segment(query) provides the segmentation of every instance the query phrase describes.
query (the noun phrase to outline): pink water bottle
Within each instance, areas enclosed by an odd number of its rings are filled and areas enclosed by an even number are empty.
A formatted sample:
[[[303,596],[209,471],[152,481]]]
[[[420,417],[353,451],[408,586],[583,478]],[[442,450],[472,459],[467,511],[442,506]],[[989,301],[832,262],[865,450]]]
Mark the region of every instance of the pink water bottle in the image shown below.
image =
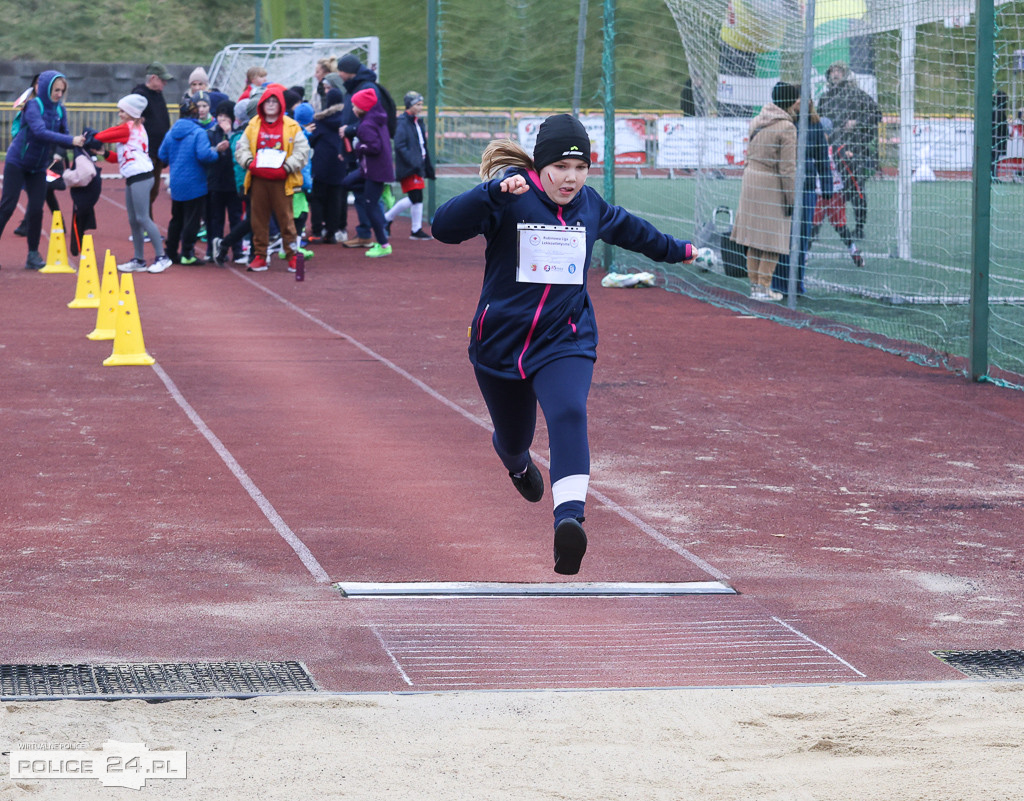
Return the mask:
[[[304,281],[304,257],[301,251],[296,251],[295,274],[295,280],[298,282]]]

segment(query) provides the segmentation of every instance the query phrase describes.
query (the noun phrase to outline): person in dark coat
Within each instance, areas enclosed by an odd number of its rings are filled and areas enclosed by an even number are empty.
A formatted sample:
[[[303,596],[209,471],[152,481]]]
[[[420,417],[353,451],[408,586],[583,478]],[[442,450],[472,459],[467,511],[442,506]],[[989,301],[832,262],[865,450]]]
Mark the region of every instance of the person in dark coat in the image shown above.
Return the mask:
[[[405,113],[399,116],[394,140],[395,172],[405,196],[386,212],[385,219],[389,223],[407,208],[410,212],[411,222],[410,240],[428,240],[432,238],[423,228],[423,191],[426,180],[434,180],[435,174],[427,143],[427,134],[420,115],[423,107],[423,96],[417,92],[410,92],[405,95]]]
[[[342,115],[342,124],[346,129],[346,135],[351,137],[359,120],[352,102],[355,94],[365,89],[377,90],[377,73],[363,64],[356,55],[349,53],[338,59],[337,66],[338,74],[342,78],[346,95]],[[367,205],[359,200],[363,185],[353,180],[352,187],[355,198],[358,221],[355,237],[350,237],[341,244],[348,248],[364,247],[369,248],[374,244],[371,223],[366,211]],[[347,170],[349,177],[357,170],[359,160],[353,151],[347,155]]]
[[[347,192],[342,186],[347,173],[345,140],[340,133],[344,96],[340,90],[332,87],[326,93],[324,99],[325,107],[323,113],[314,115],[314,127],[307,135],[313,153],[311,161],[312,189],[310,194],[311,242],[321,241],[326,244],[340,243],[347,239]]]
[[[147,101],[146,112],[143,122],[148,136],[150,157],[153,162],[153,184],[150,190],[150,218],[152,218],[152,205],[160,191],[161,173],[166,164],[159,157],[158,153],[164,138],[171,127],[170,113],[163,92],[167,82],[173,79],[173,75],[161,62],[153,62],[147,66],[144,83],[139,84],[133,88],[132,93],[142,95]]]
[[[855,229],[854,238],[863,239],[868,210],[867,194],[864,190],[869,177],[877,171],[877,143],[881,113],[875,100],[859,87],[849,67],[844,62],[836,62],[828,68],[826,75],[829,87],[818,102],[819,115],[831,119],[834,127],[833,146],[844,149],[854,166],[856,183],[862,189],[853,200]]]

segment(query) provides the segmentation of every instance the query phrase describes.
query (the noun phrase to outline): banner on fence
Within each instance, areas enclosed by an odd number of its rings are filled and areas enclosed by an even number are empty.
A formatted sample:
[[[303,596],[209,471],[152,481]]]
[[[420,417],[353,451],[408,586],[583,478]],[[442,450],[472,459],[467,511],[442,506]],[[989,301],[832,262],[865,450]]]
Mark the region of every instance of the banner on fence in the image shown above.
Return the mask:
[[[643,165],[647,163],[646,146],[646,130],[647,122],[641,118],[617,118],[615,128],[615,164],[620,165]],[[592,164],[600,164],[604,162],[604,151],[605,125],[603,115],[581,115],[580,119],[590,136],[592,153]],[[538,129],[544,117],[525,117],[518,121],[518,135],[520,144],[527,152],[532,153],[535,143]]]
[[[712,168],[744,165],[750,119],[735,117],[712,118],[708,117],[662,117],[657,120],[657,153],[655,166],[663,168]]]
[[[687,117],[665,116],[657,119],[655,166],[661,168],[696,169],[718,169],[744,165],[750,120],[742,117]],[[914,168],[925,164],[933,170],[956,172],[970,171],[973,164],[973,121],[969,118],[918,118],[913,126]],[[891,138],[899,132],[898,120],[887,119],[887,127]]]

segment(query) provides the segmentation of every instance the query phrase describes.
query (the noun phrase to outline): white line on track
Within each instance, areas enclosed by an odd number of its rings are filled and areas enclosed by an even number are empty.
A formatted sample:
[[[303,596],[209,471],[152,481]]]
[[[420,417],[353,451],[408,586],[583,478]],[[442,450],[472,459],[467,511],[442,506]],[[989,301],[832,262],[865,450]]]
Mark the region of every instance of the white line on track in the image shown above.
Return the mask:
[[[257,505],[277,532],[293,550],[317,582],[324,583],[329,582],[329,576],[308,548],[291,529],[233,456],[188,402],[167,373],[156,363],[152,367],[165,385],[171,395],[200,432],[204,436]]]
[[[277,293],[233,268],[229,269],[242,280],[264,292],[288,308],[331,334],[341,338],[391,370],[446,406],[487,431],[493,432],[493,427],[487,422],[443,395],[419,379],[362,343],[318,318]],[[611,511],[638,528],[650,538],[681,556],[719,581],[728,581],[727,575],[656,529],[603,494],[590,487],[589,494]],[[549,467],[547,460],[531,451],[534,461]]]

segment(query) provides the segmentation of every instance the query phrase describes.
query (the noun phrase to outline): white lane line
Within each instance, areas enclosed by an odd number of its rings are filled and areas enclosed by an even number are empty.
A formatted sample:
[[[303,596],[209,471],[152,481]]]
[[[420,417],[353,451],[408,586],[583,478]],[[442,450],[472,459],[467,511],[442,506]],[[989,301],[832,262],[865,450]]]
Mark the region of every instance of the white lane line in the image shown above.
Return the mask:
[[[241,279],[264,292],[301,316],[330,333],[341,338],[401,376],[446,406],[489,432],[493,432],[493,428],[488,421],[481,419],[359,341],[321,320],[274,291],[231,268],[232,272]],[[728,575],[719,570],[657,530],[591,486],[589,490],[590,494],[607,508],[628,522],[634,525],[653,540],[675,552],[719,581],[728,581]],[[534,461],[546,467],[550,466],[548,461],[540,455],[531,451]]]
[[[370,630],[374,635],[385,653],[387,654],[394,666],[408,686],[413,686],[413,682],[400,663],[386,642],[381,634],[375,626],[369,625]]]
[[[163,382],[171,395],[200,432],[206,439],[257,505],[277,532],[293,550],[317,582],[324,583],[329,582],[329,576],[308,548],[291,529],[233,456],[188,402],[170,377],[159,364],[155,362],[153,369]]]
[[[820,643],[819,643],[789,624],[775,616],[771,616],[773,620],[814,646],[820,649],[847,667],[861,677],[866,677],[866,674],[858,670],[851,664]]]

